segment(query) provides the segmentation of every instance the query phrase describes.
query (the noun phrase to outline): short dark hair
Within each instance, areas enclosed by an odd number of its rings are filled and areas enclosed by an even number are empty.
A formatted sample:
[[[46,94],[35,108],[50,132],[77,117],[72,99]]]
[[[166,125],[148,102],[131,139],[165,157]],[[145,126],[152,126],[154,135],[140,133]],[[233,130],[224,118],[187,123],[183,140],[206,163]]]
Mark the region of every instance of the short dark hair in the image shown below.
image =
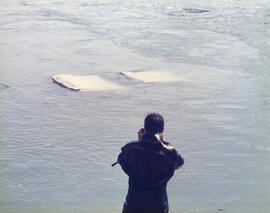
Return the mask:
[[[144,123],[144,127],[147,132],[154,134],[158,133],[162,133],[164,129],[164,120],[162,116],[160,114],[156,113],[149,113],[145,118]]]

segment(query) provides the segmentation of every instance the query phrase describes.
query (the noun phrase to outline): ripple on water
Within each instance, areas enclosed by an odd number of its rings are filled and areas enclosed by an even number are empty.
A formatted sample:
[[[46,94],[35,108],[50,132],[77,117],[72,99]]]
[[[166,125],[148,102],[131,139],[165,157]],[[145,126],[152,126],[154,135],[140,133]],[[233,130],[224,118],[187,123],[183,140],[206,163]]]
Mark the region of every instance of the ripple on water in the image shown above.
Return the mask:
[[[1,91],[10,87],[9,85],[2,83],[0,83],[0,91]]]

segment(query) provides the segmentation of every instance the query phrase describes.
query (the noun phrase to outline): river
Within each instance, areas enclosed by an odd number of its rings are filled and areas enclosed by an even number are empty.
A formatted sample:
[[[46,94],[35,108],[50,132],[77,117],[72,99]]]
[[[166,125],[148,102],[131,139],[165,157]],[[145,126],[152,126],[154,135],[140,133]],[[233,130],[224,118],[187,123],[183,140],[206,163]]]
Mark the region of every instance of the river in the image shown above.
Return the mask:
[[[180,0],[37,0],[1,0],[0,5],[0,187],[0,211],[4,213],[45,212],[71,212],[120,213],[127,190],[127,178],[119,166],[111,167],[124,144],[135,139],[137,131],[143,124],[144,116],[149,112],[158,112],[165,116],[165,138],[177,148],[186,160],[184,167],[175,173],[168,185],[169,204],[172,213],[251,212],[265,213],[270,211],[270,169],[270,34],[270,0],[200,0],[196,1]],[[98,75],[124,86],[125,90],[90,92],[75,92],[60,87],[52,82],[51,76],[62,73],[85,75]],[[175,72],[190,81],[150,83],[145,83],[124,78],[118,73],[139,70],[161,70],[165,72]]]

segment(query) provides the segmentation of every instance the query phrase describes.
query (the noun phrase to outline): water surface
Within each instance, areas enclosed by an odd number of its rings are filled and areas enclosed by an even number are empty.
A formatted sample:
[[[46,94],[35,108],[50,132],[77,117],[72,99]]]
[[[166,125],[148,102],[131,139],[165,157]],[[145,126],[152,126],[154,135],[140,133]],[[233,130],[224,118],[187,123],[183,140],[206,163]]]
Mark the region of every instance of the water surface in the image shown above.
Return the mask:
[[[165,1],[141,0],[136,1],[110,0],[93,1],[79,0],[66,1],[62,0],[1,0],[0,6],[0,116],[1,212],[120,212],[127,189],[127,178],[119,167],[110,168],[110,164],[115,161],[122,145],[136,138],[136,132],[141,127],[144,116],[149,112],[157,111],[163,114],[166,120],[166,137],[186,158],[186,165],[174,175],[168,186],[169,201],[172,212],[269,212],[270,191],[269,172],[270,154],[270,82],[269,78],[270,56],[270,6],[268,0],[210,1],[202,0],[198,1],[172,0]],[[62,73],[83,75],[93,74],[101,76],[126,87],[125,91],[85,92],[71,92],[52,83],[51,76]],[[176,72],[184,78],[192,79],[192,82],[142,83],[125,79],[118,73],[135,70],[163,70],[167,72]]]

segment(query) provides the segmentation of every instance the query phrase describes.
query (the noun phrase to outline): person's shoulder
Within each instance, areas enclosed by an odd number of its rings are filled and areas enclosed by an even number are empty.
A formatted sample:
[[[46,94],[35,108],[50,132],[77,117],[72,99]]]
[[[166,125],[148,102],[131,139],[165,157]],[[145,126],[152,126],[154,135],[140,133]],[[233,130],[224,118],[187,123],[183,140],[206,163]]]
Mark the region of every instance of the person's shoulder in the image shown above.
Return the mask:
[[[139,141],[131,141],[126,144],[127,146],[138,145],[139,143]]]
[[[139,142],[137,141],[133,141],[129,142],[122,147],[125,148],[130,148],[136,146],[140,145],[139,144]]]

